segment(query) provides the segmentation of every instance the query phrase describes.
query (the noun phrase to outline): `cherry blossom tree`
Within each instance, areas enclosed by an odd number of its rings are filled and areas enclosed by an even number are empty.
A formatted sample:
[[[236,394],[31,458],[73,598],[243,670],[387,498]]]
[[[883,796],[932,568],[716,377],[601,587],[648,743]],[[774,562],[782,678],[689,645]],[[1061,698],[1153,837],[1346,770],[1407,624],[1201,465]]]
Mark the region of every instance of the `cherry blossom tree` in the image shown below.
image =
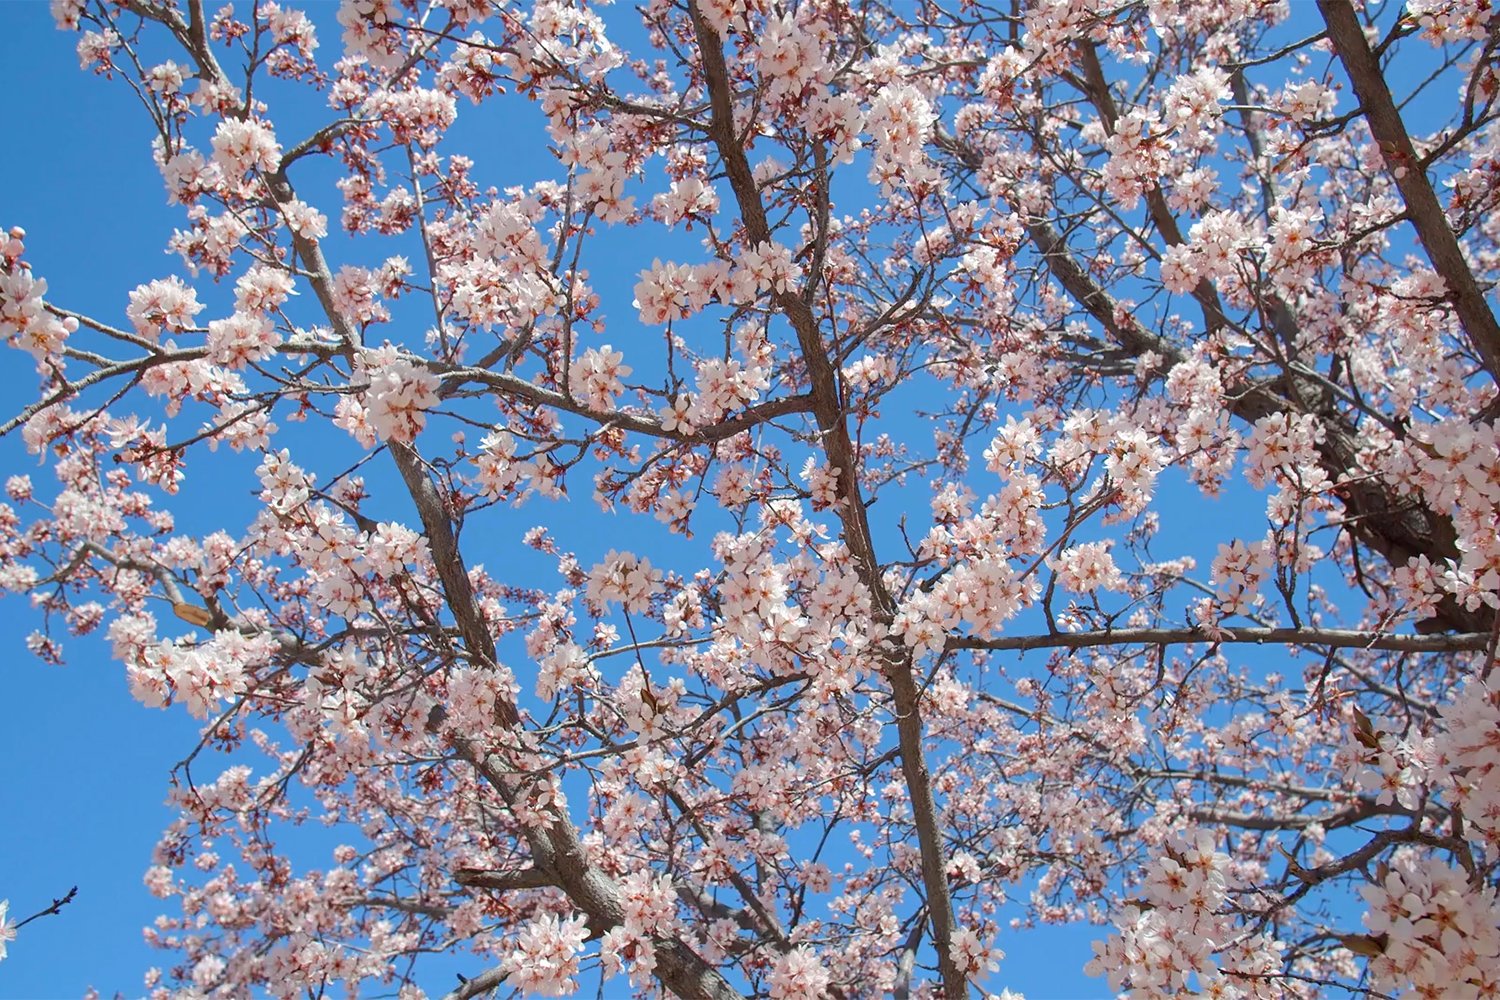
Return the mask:
[[[637,10],[573,0],[342,0],[336,38],[279,1],[206,8],[200,0],[52,0],[84,70],[131,91],[180,225],[167,242],[181,267],[119,296],[119,316],[85,315],[54,299],[18,228],[0,240],[0,333],[35,361],[40,394],[2,426],[43,459],[46,474],[11,476],[0,512],[0,584],[36,605],[35,654],[57,662],[68,634],[105,634],[138,700],[203,721],[170,792],[177,810],[145,878],[170,911],[147,934],[171,956],[146,980],[154,996],[320,996],[328,986],[422,998],[424,955],[467,950],[487,964],[448,995],[565,995],[603,976],[611,995],[802,998],[1004,996],[1003,949],[1035,923],[1100,923],[1091,972],[1135,998],[1500,997],[1500,684],[1491,677],[1500,620],[1500,334],[1490,294],[1500,276],[1500,24],[1487,0],[1143,0],[647,0]],[[498,191],[456,134],[460,114],[553,153],[554,177]],[[174,528],[174,496],[193,477],[235,478],[259,497],[254,518],[198,537]],[[1203,516],[1198,557],[1161,525],[1226,493],[1256,496],[1254,517]],[[571,551],[562,526],[598,507],[630,527],[611,549]],[[285,843],[308,820],[328,822],[346,842],[311,863]],[[556,571],[517,573],[501,553],[524,544]],[[528,104],[547,119],[533,135],[513,125]],[[599,249],[622,230],[643,253]]]

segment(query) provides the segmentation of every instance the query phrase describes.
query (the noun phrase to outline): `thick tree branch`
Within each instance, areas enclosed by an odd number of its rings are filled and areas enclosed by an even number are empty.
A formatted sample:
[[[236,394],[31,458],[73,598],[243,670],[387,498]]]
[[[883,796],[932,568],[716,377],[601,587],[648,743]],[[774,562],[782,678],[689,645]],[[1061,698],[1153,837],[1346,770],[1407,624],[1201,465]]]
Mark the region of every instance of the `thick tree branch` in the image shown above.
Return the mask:
[[[1415,827],[1378,832],[1361,848],[1333,862],[1311,869],[1289,866],[1290,874],[1305,885],[1315,885],[1344,874],[1363,868],[1385,851],[1396,844],[1411,843],[1452,851],[1462,862],[1468,855],[1468,845],[1461,840],[1425,832]],[[1473,868],[1471,858],[1465,868]]]
[[[1449,517],[1437,514],[1411,498],[1399,496],[1380,479],[1362,473],[1359,430],[1339,411],[1329,406],[1318,410],[1326,435],[1317,446],[1321,465],[1335,484],[1347,512],[1348,531],[1397,567],[1421,555],[1436,563],[1460,559],[1454,525]],[[1187,356],[1181,346],[1146,327],[1090,274],[1055,228],[1045,219],[1031,217],[1025,227],[1046,267],[1065,289],[1111,336],[1137,358],[1148,351],[1163,359],[1153,369],[1162,376]],[[1288,369],[1277,379],[1252,382],[1225,398],[1226,408],[1248,424],[1273,414],[1303,412],[1291,397],[1318,400],[1326,395],[1316,381]],[[1444,598],[1432,623],[1438,628],[1466,632],[1488,631],[1493,620],[1485,607],[1472,612],[1451,598]],[[984,168],[984,153],[939,128],[934,143],[968,169],[978,171]],[[1278,323],[1292,321],[1286,310],[1275,311]]]
[[[447,508],[419,455],[411,448],[392,441],[390,451],[425,528],[434,563],[444,587],[445,598],[471,655],[488,666],[496,663],[495,646],[470,583]],[[600,933],[625,923],[621,887],[590,861],[571,817],[554,808],[551,823],[544,829],[522,826],[535,869],[561,888],[587,919],[591,928]],[[668,989],[686,1000],[745,1000],[721,974],[678,938],[659,939],[655,974]],[[509,806],[519,801],[526,791],[524,780],[505,759],[474,738],[455,731],[449,737],[462,759],[469,761]],[[331,324],[351,356],[359,342],[355,330],[334,302],[332,275],[318,245],[294,235],[294,245]],[[515,706],[504,699],[496,698],[497,721],[511,729],[521,724]],[[268,179],[277,201],[287,201],[295,195],[284,174]],[[440,732],[447,711],[436,705],[427,722],[432,733]]]
[[[571,818],[557,809],[550,810],[552,822],[542,831],[531,825],[524,828],[535,869],[564,891],[575,906],[584,914],[591,929],[599,934],[625,923],[623,892],[618,884],[591,862]],[[673,993],[688,1000],[745,1000],[716,969],[678,938],[657,938],[657,977]],[[456,733],[452,739],[460,755],[470,762],[507,803],[516,802],[523,791],[522,780],[501,756],[486,752],[479,742]],[[436,708],[429,727],[440,729],[444,712]]]
[[[829,465],[836,471],[843,536],[858,575],[870,594],[873,618],[885,626],[893,620],[895,604],[882,581],[858,476],[861,461],[845,420],[838,378],[807,298],[790,288],[774,294],[775,305],[787,316],[796,334],[811,387],[812,405]],[[884,644],[879,648],[892,690],[903,774],[912,806],[921,856],[922,878],[933,927],[933,941],[946,1000],[960,1000],[968,994],[967,979],[952,957],[950,945],[955,924],[940,823],[925,752],[919,693],[909,651]],[[710,135],[736,198],[748,241],[755,246],[770,241],[771,232],[753,173],[734,128],[733,94],[720,39],[700,14],[695,0],[688,1],[711,105]],[[807,281],[816,283],[821,277],[813,273]]]
[[[459,868],[452,871],[452,877],[455,882],[463,886],[489,889],[499,891],[510,891],[520,889],[549,887],[556,884],[547,873],[532,868],[517,870],[490,870],[470,868]]]
[[[480,383],[537,406],[545,406],[649,436],[691,443],[710,443],[726,439],[777,417],[812,411],[814,398],[807,393],[769,399],[746,407],[738,413],[710,426],[687,433],[667,431],[656,418],[627,412],[589,409],[582,401],[528,381],[508,372],[472,367],[448,366],[412,358],[413,363],[423,364],[443,376],[442,396],[450,396],[466,383]]]
[[[1245,628],[1223,629],[1213,634],[1197,628],[1142,628],[1083,632],[1004,636],[989,639],[969,636],[949,637],[947,648],[979,650],[1024,650],[1047,648],[1086,648],[1100,646],[1154,645],[1196,643],[1211,645],[1252,643],[1383,650],[1423,653],[1481,651],[1487,648],[1491,637],[1487,633],[1399,634],[1366,631],[1311,628]]]
[[[1094,43],[1085,39],[1076,46],[1084,71],[1085,91],[1099,112],[1107,134],[1114,134],[1118,113]],[[1159,180],[1155,180],[1146,188],[1145,197],[1149,213],[1163,239],[1170,245],[1175,246],[1186,242],[1181,229],[1168,204]],[[1192,293],[1202,308],[1206,328],[1211,331],[1223,326],[1226,320],[1217,291],[1209,280],[1201,278]]]
[[[430,546],[433,564],[442,583],[446,602],[453,613],[469,654],[482,669],[494,670],[498,663],[494,641],[476,596],[457,542],[448,510],[423,462],[414,450],[406,445],[392,441],[389,450],[416,506]],[[507,697],[497,695],[495,705],[497,720],[507,727],[515,727],[520,721],[516,708]]]
[[[443,996],[442,1000],[467,1000],[490,992],[501,986],[509,974],[503,967],[496,967],[485,971],[481,975],[462,981],[458,987]]]
[[[1423,169],[1388,87],[1378,57],[1371,50],[1352,4],[1345,0],[1317,0],[1329,35],[1364,111],[1364,115],[1403,198],[1409,217],[1437,273],[1445,280],[1453,309],[1491,378],[1500,382],[1500,327],[1473,274],[1436,195]]]

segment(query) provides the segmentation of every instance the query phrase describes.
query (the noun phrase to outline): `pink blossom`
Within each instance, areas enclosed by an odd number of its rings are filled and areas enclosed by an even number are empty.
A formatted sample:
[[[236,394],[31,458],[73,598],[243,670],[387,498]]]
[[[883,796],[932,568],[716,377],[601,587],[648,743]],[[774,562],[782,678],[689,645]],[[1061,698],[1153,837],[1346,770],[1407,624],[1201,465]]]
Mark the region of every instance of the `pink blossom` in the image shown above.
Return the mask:
[[[212,362],[230,368],[237,368],[270,357],[283,339],[269,320],[253,314],[236,313],[227,319],[211,321],[208,326],[208,340],[209,357]]]
[[[606,344],[602,348],[586,350],[573,364],[570,371],[570,388],[574,395],[584,400],[594,410],[610,410],[614,408],[614,397],[625,391],[622,380],[632,372],[631,366],[622,364],[623,352],[616,351]]]
[[[831,977],[812,949],[802,946],[791,950],[777,960],[770,982],[770,995],[773,1000],[817,1000],[825,996]]]
[[[197,299],[195,290],[187,286],[175,275],[140,286],[130,294],[130,304],[126,311],[137,332],[154,340],[165,330],[179,331],[190,325],[194,316],[205,308]]]
[[[543,996],[570,996],[578,987],[573,978],[579,971],[578,955],[583,952],[588,933],[585,919],[579,915],[564,921],[550,913],[529,922],[517,937],[515,949],[506,959],[510,985],[530,993]]]
[[[268,124],[254,119],[226,119],[219,124],[212,141],[215,162],[230,176],[237,177],[253,169],[269,172],[277,169],[282,150]]]

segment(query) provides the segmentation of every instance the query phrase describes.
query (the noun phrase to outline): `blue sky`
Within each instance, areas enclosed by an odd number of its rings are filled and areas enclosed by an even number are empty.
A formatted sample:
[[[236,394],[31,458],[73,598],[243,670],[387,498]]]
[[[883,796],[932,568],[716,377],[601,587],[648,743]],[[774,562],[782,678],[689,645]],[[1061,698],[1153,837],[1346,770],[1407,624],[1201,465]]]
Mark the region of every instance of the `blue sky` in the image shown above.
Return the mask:
[[[184,713],[147,712],[129,696],[122,670],[102,642],[74,640],[66,667],[47,667],[29,654],[23,642],[40,620],[22,599],[0,600],[0,663],[7,695],[0,702],[0,814],[0,897],[10,898],[12,918],[27,916],[77,884],[80,894],[60,915],[43,918],[24,928],[0,968],[0,994],[7,998],[79,996],[92,984],[108,997],[116,990],[141,993],[141,973],[154,961],[139,932],[160,910],[140,882],[156,838],[171,816],[163,806],[168,770],[196,743],[197,727]],[[139,111],[126,107],[122,93],[78,72],[72,37],[53,29],[47,3],[8,3],[0,13],[0,87],[7,95],[7,155],[0,160],[0,225],[25,227],[29,253],[45,266],[53,296],[100,315],[122,315],[125,291],[164,270],[161,253],[167,219],[159,175],[150,159]],[[32,360],[18,351],[0,354],[0,395],[8,414],[35,396]],[[0,466],[7,475],[31,471],[40,483],[47,474],[16,437],[0,440]]]
[[[140,884],[157,836],[173,815],[162,806],[170,769],[197,743],[197,724],[183,712],[143,709],[128,693],[122,669],[99,640],[70,640],[66,667],[47,667],[25,651],[24,640],[40,621],[22,599],[0,600],[0,670],[8,672],[0,722],[0,898],[10,898],[12,917],[26,916],[77,884],[79,897],[61,913],[28,925],[0,967],[0,1000],[80,996],[90,984],[105,994],[139,994],[143,969],[172,959],[145,947],[140,932],[162,909]],[[127,89],[78,71],[73,35],[54,30],[46,2],[35,0],[0,7],[0,93],[11,94],[5,114],[7,155],[0,157],[0,227],[24,226],[29,259],[50,284],[49,298],[105,320],[121,321],[128,291],[144,281],[186,271],[162,250],[182,211],[167,205],[161,178],[150,157],[150,124]],[[1008,957],[990,987],[1010,986],[1033,1000],[1081,1000],[1105,996],[1104,984],[1080,973],[1101,928],[1045,928],[1000,938]],[[485,184],[526,183],[555,173],[539,141],[530,146],[496,135],[528,135],[540,116],[494,127],[512,101],[488,105],[478,114],[463,101],[451,148],[476,155]],[[202,534],[222,526],[236,534],[252,514],[248,468],[220,452],[206,467],[228,472],[190,477],[173,504],[180,532]],[[643,532],[634,519],[601,517],[582,491],[565,509],[534,505],[505,524],[509,543],[532,524],[560,522],[564,540],[587,564],[620,542],[620,531]],[[1216,503],[1184,491],[1166,506],[1157,551],[1164,556],[1201,548],[1204,515],[1245,523],[1251,538],[1264,498],[1240,488]],[[672,256],[668,243],[640,248],[633,233],[605,231],[593,247],[595,275],[612,321],[637,332],[629,305],[634,272],[655,256]],[[0,353],[0,419],[32,399],[35,382],[28,355]],[[336,229],[338,201],[329,175],[312,166],[300,181],[305,199],[324,209]],[[0,476],[39,469],[18,438],[0,440]],[[328,242],[335,263],[373,264],[371,242],[350,243],[335,234]],[[310,5],[319,24],[324,65],[339,42],[331,2]],[[280,126],[320,123],[327,109],[311,107],[303,124],[279,110],[271,86],[272,116]],[[539,586],[556,587],[551,559],[538,559]],[[647,529],[645,535],[681,554],[688,546]],[[425,988],[436,995],[454,982],[446,970]],[[415,523],[398,505],[371,513]],[[199,285],[201,300],[213,304],[228,296]],[[878,520],[898,514],[889,500],[874,510]],[[505,558],[531,558],[511,545]],[[924,504],[912,512],[916,524],[926,519]],[[472,974],[478,970],[471,961],[454,966]],[[495,155],[473,153],[476,142]],[[656,550],[640,548],[657,563]]]

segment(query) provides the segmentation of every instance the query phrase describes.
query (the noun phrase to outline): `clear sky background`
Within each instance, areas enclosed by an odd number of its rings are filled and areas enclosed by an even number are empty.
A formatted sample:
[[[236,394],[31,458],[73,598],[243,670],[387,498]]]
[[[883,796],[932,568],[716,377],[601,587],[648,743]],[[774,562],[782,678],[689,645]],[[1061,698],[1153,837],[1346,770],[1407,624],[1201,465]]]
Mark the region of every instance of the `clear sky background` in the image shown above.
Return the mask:
[[[198,725],[182,710],[146,710],[129,695],[122,667],[98,639],[67,640],[67,666],[48,667],[30,655],[23,642],[41,620],[22,598],[0,599],[0,871],[0,898],[10,899],[12,917],[25,917],[77,884],[79,897],[61,913],[28,925],[0,967],[0,999],[79,997],[89,985],[105,994],[139,995],[146,967],[172,964],[173,956],[146,948],[141,931],[163,908],[141,885],[154,842],[173,814],[162,805],[171,768],[197,743]],[[0,5],[0,91],[4,104],[0,162],[0,228],[19,224],[27,230],[27,258],[50,285],[49,300],[121,324],[128,291],[144,281],[187,272],[177,257],[163,253],[168,237],[182,221],[182,208],[168,205],[160,175],[150,157],[150,123],[127,88],[78,71],[74,34],[55,31],[45,0],[11,0]],[[1033,1000],[1090,1000],[1108,995],[1104,982],[1081,975],[1091,942],[1108,929],[1076,927],[1003,934],[1000,943],[1009,955],[990,988],[1011,987]],[[450,150],[475,156],[483,185],[528,182],[554,175],[535,118],[505,119],[513,101],[490,102],[479,110],[462,100]],[[251,480],[244,474],[211,477],[191,472],[181,497],[171,503],[179,532],[201,535],[221,526],[236,534],[251,517]],[[598,556],[640,527],[635,519],[599,517],[585,495],[566,508],[528,506],[507,541],[534,523],[564,522],[567,546]],[[635,271],[653,256],[671,257],[669,250],[632,241],[638,234],[604,233],[595,247],[595,275],[614,321],[626,321]],[[1168,508],[1159,554],[1202,549],[1195,532],[1205,519],[1243,518],[1251,537],[1263,498],[1242,490],[1216,505],[1180,489],[1181,503]],[[329,175],[306,198],[330,216],[328,247],[334,263],[370,264],[379,240],[352,244],[337,231],[339,203]],[[0,420],[34,398],[36,377],[28,354],[0,352]],[[0,441],[0,478],[20,471],[50,478],[16,436]],[[325,68],[336,58],[339,41],[330,0],[305,4],[318,24]],[[283,137],[305,134],[272,96],[272,115]],[[423,988],[438,996],[455,982],[446,970]],[[233,468],[236,460],[222,452],[196,469]],[[211,294],[198,283],[210,319],[227,290]],[[331,112],[311,105],[306,122],[315,128]],[[472,976],[481,968],[474,959],[452,965]],[[608,270],[600,250],[620,255]],[[413,524],[412,515],[376,510]]]

